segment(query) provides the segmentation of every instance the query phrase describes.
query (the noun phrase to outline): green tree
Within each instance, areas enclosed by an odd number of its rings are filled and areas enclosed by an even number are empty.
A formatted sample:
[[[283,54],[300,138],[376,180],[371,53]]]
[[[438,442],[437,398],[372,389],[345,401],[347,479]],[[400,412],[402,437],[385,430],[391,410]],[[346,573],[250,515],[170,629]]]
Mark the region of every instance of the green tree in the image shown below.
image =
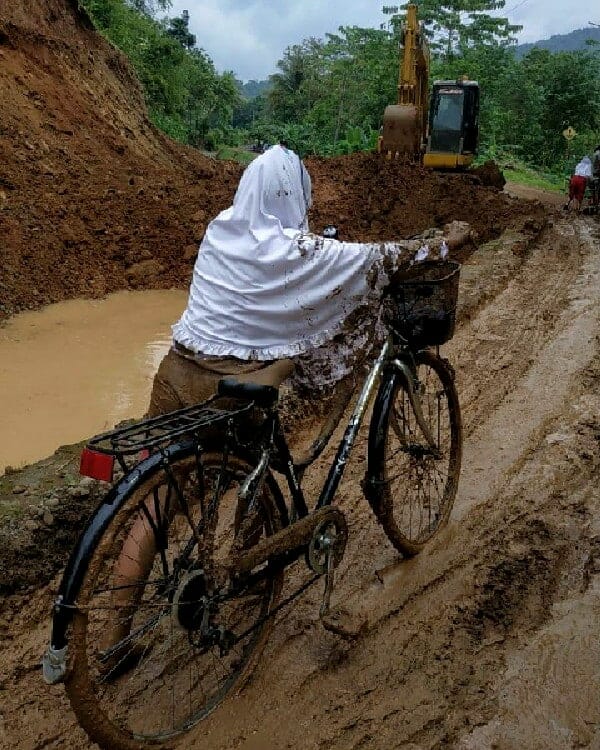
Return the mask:
[[[172,0],[128,0],[129,4],[136,10],[150,17],[154,17],[158,10],[166,11],[172,4]]]
[[[167,22],[167,34],[177,40],[182,46],[188,50],[190,50],[194,48],[196,44],[196,38],[194,34],[190,33],[189,28],[189,13],[187,10],[183,10],[181,17],[170,18]]]
[[[270,76],[270,88],[267,94],[268,109],[269,115],[278,121],[291,122],[302,119],[315,100],[319,96],[320,76],[319,63],[320,65],[322,41],[313,38],[304,40],[301,44],[294,45],[286,49],[283,56],[277,63],[277,72]]]
[[[341,27],[337,34],[328,34],[325,40],[310,39],[287,49],[278,65],[279,71],[271,77],[271,88],[267,94],[266,119],[278,123],[280,133],[284,125],[297,125],[291,137],[300,142],[303,149],[325,154],[354,150],[357,143],[367,144],[373,142],[373,131],[378,128],[385,105],[395,98],[398,60],[397,44],[389,31],[354,27]]]
[[[443,54],[448,58],[460,53],[465,48],[482,44],[511,44],[516,42],[515,34],[521,30],[521,26],[511,24],[507,18],[491,15],[489,11],[495,11],[505,7],[505,0],[418,0],[419,17],[430,40],[432,51]],[[384,13],[392,17],[392,25],[397,28],[402,18],[396,6],[383,6]],[[400,7],[405,11],[407,3]]]
[[[210,128],[230,129],[233,111],[241,99],[233,75],[229,73],[219,74],[207,54],[202,50],[195,47],[195,36],[189,32],[189,14],[185,10],[180,18],[157,20],[154,16],[157,9],[166,9],[170,4],[169,0],[84,0],[86,7],[100,30],[129,57],[143,86],[151,119],[171,136],[195,145],[201,145]]]
[[[565,152],[565,143],[561,133],[568,124],[581,134],[600,132],[600,56],[587,51],[552,53],[543,49],[535,48],[521,60],[510,93],[508,106],[514,113],[513,138],[519,145],[524,156],[540,166],[553,167],[562,162]]]

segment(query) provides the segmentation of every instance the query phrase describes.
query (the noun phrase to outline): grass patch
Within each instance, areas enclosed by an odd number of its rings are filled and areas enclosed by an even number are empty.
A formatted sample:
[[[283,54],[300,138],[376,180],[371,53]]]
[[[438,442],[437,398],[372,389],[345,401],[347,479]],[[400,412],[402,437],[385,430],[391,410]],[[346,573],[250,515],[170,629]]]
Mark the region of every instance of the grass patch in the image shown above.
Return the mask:
[[[509,166],[502,169],[507,180],[519,184],[544,190],[555,192],[565,192],[566,188],[566,181],[563,177],[541,173],[527,167],[515,167]]]
[[[246,166],[252,162],[257,155],[256,153],[251,152],[239,147],[227,146],[220,146],[216,153],[216,158],[223,160],[233,160],[244,166]]]
[[[18,519],[24,515],[24,509],[22,503],[17,500],[15,500],[4,498],[0,498],[0,523],[10,520]]]

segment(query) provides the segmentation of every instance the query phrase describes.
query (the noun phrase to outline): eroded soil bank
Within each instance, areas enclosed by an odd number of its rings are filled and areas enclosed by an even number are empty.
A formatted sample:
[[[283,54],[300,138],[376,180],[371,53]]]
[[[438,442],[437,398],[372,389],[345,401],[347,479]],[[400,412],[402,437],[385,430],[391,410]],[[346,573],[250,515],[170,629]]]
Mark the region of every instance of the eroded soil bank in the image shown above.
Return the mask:
[[[457,502],[449,526],[418,558],[400,561],[370,513],[360,491],[366,435],[362,435],[340,493],[340,506],[348,516],[351,537],[333,595],[368,625],[351,643],[324,631],[317,620],[320,590],[314,589],[282,613],[252,681],[241,695],[231,698],[181,744],[185,748],[390,748],[533,749],[597,748],[600,741],[600,704],[597,666],[600,660],[597,624],[600,614],[600,467],[599,236],[597,222],[572,217],[559,219],[534,242],[514,233],[474,253],[464,268],[458,332],[444,352],[456,366],[466,432],[464,466]],[[49,510],[52,523],[26,508],[35,529],[14,520],[3,525],[2,549],[14,551],[1,570],[5,596],[0,628],[2,637],[0,745],[19,748],[85,748],[90,746],[74,719],[60,686],[49,689],[41,684],[38,663],[48,635],[48,611],[58,579],[52,576],[64,562],[72,534],[97,499],[95,486],[76,479],[77,449],[63,449],[54,458],[3,479],[3,498]],[[308,487],[317,492],[331,450],[307,478]],[[300,566],[287,577],[290,592],[307,575]],[[26,502],[11,493],[15,483],[33,488]],[[29,588],[8,595],[15,583]],[[22,571],[36,569],[36,580]]]

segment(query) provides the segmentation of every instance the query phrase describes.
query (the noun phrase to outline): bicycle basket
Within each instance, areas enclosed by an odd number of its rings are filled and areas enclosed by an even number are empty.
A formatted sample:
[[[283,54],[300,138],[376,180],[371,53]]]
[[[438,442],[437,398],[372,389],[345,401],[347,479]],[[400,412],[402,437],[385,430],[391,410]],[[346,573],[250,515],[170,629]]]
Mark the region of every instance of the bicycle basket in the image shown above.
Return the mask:
[[[456,309],[459,285],[460,264],[453,261],[427,261],[413,266],[397,281],[390,287],[386,309],[386,322],[395,332],[408,341],[413,348],[417,349],[444,344],[454,335]]]

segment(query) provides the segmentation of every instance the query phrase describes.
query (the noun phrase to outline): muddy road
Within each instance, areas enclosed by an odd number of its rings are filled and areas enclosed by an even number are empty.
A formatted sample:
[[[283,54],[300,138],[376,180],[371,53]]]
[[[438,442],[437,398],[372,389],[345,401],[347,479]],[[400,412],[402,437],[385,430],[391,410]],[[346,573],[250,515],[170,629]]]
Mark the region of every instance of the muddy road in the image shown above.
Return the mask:
[[[350,538],[333,597],[365,625],[354,641],[343,640],[323,630],[318,619],[320,588],[314,588],[282,613],[250,684],[183,740],[181,747],[214,750],[280,748],[311,750],[374,748],[489,750],[600,748],[600,346],[600,223],[587,218],[559,217],[533,243],[512,232],[475,252],[463,269],[458,332],[444,351],[456,367],[466,433],[462,479],[450,524],[421,555],[410,561],[398,560],[358,489],[364,468],[366,433],[362,435],[338,497],[349,519]],[[7,598],[0,622],[0,746],[31,750],[91,747],[73,717],[61,687],[44,688],[38,666],[48,635],[48,611],[57,579],[48,586]],[[331,450],[306,479],[315,492]],[[304,573],[292,570],[287,586],[297,585]]]

